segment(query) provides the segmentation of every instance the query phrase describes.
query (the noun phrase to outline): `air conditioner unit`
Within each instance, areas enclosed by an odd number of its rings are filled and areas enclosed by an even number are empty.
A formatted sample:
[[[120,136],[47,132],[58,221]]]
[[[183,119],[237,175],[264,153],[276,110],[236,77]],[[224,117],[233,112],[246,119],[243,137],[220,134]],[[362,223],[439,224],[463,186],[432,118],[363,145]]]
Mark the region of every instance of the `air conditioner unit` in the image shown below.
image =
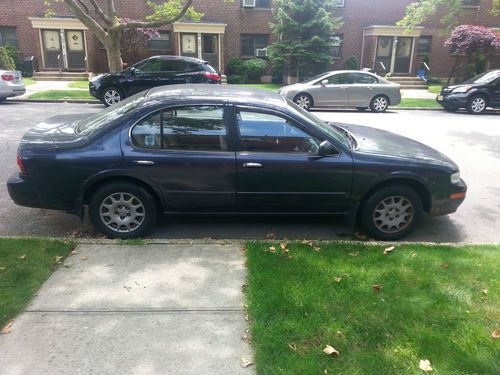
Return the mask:
[[[255,8],[256,6],[256,0],[243,0],[243,7],[246,8]]]
[[[267,50],[265,49],[256,49],[255,52],[255,56],[260,57],[266,57],[267,55]]]

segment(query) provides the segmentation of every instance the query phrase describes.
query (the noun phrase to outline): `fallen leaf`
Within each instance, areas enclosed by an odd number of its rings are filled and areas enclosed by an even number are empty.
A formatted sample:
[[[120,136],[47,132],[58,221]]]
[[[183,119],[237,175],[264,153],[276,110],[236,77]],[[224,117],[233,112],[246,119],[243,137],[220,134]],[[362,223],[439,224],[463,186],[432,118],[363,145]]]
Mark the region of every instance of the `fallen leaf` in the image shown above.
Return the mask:
[[[2,330],[1,333],[4,334],[9,334],[11,332],[11,328],[14,322],[14,320],[10,320],[7,324]]]
[[[355,257],[359,256],[359,252],[353,252],[351,253],[348,254],[352,256]]]
[[[392,247],[385,248],[383,252],[384,255],[386,255],[393,251],[395,248],[394,246],[390,246]]]
[[[243,341],[248,342],[249,340],[249,338],[247,334],[244,334],[242,337],[242,339]]]
[[[56,264],[60,264],[62,261],[62,256],[55,256],[55,262]]]
[[[380,284],[375,284],[373,285],[372,286],[372,290],[376,293],[380,292],[381,288],[382,290],[382,285]]]
[[[0,271],[5,271],[6,269],[6,267],[0,267]]]
[[[335,277],[334,279],[338,284],[342,279],[342,277]]]
[[[429,360],[425,359],[426,360],[420,360],[419,363],[419,368],[425,372],[432,372],[433,370],[433,369]]]
[[[22,260],[26,259],[26,255],[25,254],[21,256],[18,258]]]
[[[499,329],[495,329],[492,333],[491,336],[495,339],[496,339],[500,338],[500,331]]]
[[[275,253],[276,251],[276,250],[275,246],[270,246],[269,248],[270,252]]]
[[[319,246],[315,246],[313,247],[314,251],[319,252],[321,249],[321,247]]]
[[[70,257],[75,255],[78,254],[78,251],[74,250],[70,252],[68,256]]]
[[[487,289],[483,289],[482,291],[481,289],[481,293],[485,295],[489,294],[488,293],[488,290]]]
[[[294,351],[297,351],[298,347],[297,346],[293,341],[292,343],[288,344],[288,347]]]
[[[311,247],[315,246],[314,245],[312,241],[307,240],[303,240],[301,243],[305,245],[307,245]]]
[[[333,346],[327,345],[326,346],[323,350],[323,352],[327,355],[336,355],[336,356],[340,355],[339,351],[332,347]]]
[[[248,314],[245,314],[245,321],[249,322],[247,321],[249,321],[249,317]]]
[[[283,250],[287,250],[288,243],[284,242],[286,243],[280,243],[280,245],[279,245],[282,251]]]
[[[415,252],[411,254],[412,258],[416,257],[417,256],[417,252],[416,254]]]
[[[73,267],[72,266],[72,263],[64,263],[64,267],[69,268]]]
[[[88,260],[88,257],[87,256],[84,256],[80,257],[80,260]]]
[[[246,368],[254,364],[253,363],[253,362],[245,358],[243,358],[241,359],[242,363],[241,366],[244,368]]]
[[[445,269],[448,269],[449,265],[446,263],[442,264],[441,263],[441,267]]]
[[[324,374],[328,374],[328,373],[327,369],[324,369]]]

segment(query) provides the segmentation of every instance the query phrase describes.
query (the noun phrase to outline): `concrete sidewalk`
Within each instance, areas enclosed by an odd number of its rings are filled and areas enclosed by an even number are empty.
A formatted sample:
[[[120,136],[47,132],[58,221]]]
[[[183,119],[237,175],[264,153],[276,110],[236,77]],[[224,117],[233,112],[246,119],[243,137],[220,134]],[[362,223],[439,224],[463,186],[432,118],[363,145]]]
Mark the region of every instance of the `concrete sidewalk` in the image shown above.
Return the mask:
[[[247,327],[244,317],[242,286],[245,282],[245,270],[243,256],[238,245],[206,244],[157,244],[140,246],[98,245],[79,245],[74,254],[49,278],[25,312],[16,318],[10,334],[0,336],[0,371],[2,375],[23,374],[254,374],[254,367],[242,368],[242,359],[251,360],[251,349],[242,338]]]

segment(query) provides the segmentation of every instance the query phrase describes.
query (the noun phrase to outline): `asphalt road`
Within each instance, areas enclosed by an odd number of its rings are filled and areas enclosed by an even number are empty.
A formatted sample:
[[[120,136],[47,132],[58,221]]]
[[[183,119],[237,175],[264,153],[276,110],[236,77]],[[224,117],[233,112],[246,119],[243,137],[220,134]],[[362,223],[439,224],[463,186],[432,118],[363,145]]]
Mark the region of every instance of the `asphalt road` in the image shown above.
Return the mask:
[[[330,121],[367,125],[395,132],[430,145],[451,157],[461,168],[462,176],[469,185],[468,197],[457,213],[444,217],[426,218],[408,239],[412,241],[461,242],[481,243],[500,242],[500,112],[494,112],[481,116],[473,116],[462,113],[453,114],[433,111],[393,111],[383,114],[362,113],[355,111],[315,111],[318,117]],[[0,105],[0,192],[0,235],[26,235],[90,237],[99,237],[87,220],[82,224],[77,217],[61,212],[15,206],[8,196],[5,183],[9,175],[17,170],[15,160],[18,141],[26,130],[41,121],[54,115],[85,112],[90,114],[104,108],[100,105],[78,104],[17,103],[8,101]],[[267,237],[295,239],[351,239],[349,228],[338,219],[302,217],[289,218],[283,217],[163,217],[150,237],[165,239],[184,238],[201,239],[207,238],[244,239],[263,239]]]

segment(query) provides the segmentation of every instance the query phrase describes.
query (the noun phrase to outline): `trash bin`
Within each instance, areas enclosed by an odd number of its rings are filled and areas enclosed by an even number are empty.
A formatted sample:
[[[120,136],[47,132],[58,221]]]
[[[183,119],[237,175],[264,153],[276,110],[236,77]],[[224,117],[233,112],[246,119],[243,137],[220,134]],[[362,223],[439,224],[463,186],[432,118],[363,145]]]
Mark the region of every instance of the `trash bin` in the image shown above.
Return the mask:
[[[30,56],[26,58],[25,58],[23,62],[22,71],[23,76],[26,77],[32,77],[36,69],[36,60],[34,56]]]

